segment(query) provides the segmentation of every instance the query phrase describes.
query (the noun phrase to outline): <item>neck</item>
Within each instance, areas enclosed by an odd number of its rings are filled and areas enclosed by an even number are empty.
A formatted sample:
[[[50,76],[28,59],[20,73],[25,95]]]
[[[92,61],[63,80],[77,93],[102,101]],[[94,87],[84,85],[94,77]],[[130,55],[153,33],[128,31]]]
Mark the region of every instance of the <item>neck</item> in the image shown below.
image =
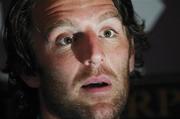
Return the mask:
[[[54,116],[54,115],[50,113],[45,104],[41,95],[42,94],[39,95],[40,99],[40,118],[38,119],[61,119]]]
[[[61,119],[59,118],[58,118],[53,115],[47,110],[46,106],[42,104],[41,106],[41,110],[40,119]]]

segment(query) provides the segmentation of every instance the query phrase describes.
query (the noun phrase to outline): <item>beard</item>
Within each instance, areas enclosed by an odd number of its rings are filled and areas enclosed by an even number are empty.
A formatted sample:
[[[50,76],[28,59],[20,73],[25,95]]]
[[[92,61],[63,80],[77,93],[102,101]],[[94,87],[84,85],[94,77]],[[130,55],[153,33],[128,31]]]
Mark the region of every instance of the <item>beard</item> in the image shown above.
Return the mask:
[[[74,97],[69,92],[66,80],[67,76],[63,76],[59,77],[61,74],[61,72],[54,71],[47,68],[41,68],[40,72],[42,81],[41,80],[41,85],[40,90],[41,100],[47,109],[49,113],[53,115],[59,119],[118,119],[126,103],[126,102],[128,95],[128,72],[127,68],[122,69],[121,71],[116,73],[110,68],[103,66],[101,68],[95,69],[83,69],[79,70],[79,71],[72,82],[72,87],[91,76],[101,74],[105,74],[109,76],[114,80],[116,81],[116,83],[114,87],[117,87],[112,91],[113,95],[110,97],[103,96],[97,98],[98,102],[99,103],[90,104],[85,101],[82,100],[83,97],[78,96]],[[74,91],[74,88],[70,89]],[[104,99],[108,98],[108,101]]]

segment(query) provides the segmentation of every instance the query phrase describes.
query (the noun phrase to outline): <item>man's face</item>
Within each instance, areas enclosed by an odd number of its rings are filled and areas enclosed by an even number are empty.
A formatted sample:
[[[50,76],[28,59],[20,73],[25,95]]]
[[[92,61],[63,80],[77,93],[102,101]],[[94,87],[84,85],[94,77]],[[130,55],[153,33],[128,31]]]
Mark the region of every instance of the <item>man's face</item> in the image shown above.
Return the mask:
[[[108,119],[115,118],[123,107],[127,97],[129,67],[132,68],[133,64],[133,56],[130,55],[130,50],[129,41],[126,36],[125,29],[118,14],[117,10],[111,0],[39,0],[33,9],[32,12],[34,24],[39,30],[34,31],[33,40],[33,46],[40,69],[39,75],[40,79],[40,87],[41,103],[43,107],[47,108],[48,112],[56,117],[95,119]]]

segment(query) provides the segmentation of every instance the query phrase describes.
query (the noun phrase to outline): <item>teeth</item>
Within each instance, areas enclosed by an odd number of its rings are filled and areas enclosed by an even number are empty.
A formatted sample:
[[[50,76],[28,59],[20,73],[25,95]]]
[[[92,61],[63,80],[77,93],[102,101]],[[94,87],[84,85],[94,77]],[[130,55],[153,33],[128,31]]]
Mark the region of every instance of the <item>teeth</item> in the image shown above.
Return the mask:
[[[83,86],[83,88],[90,88],[101,87],[108,86],[108,84],[103,82],[99,82],[101,83],[93,83]]]

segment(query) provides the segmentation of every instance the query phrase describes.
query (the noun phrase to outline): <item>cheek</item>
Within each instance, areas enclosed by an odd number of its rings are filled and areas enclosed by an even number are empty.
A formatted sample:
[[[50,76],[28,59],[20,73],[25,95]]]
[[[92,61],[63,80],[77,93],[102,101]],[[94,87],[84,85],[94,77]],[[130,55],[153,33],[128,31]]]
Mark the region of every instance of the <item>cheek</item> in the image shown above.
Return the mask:
[[[75,58],[69,57],[65,57],[57,56],[55,57],[51,56],[50,58],[50,55],[47,62],[42,62],[44,63],[40,65],[44,66],[41,68],[44,68],[45,72],[48,72],[46,73],[50,75],[46,77],[49,78],[50,78],[51,82],[53,79],[53,82],[61,87],[63,84],[64,89],[62,90],[66,90],[68,93],[71,88],[73,81],[73,80],[77,73],[79,68],[79,64],[78,64],[77,60],[73,59]]]
[[[114,67],[116,67],[116,69],[119,68],[123,67],[127,64],[128,60],[128,54],[126,53],[115,53],[110,55],[111,59],[112,64],[113,62]]]
[[[72,74],[74,70],[75,72],[77,67],[78,69],[79,63],[75,57],[74,55],[67,55],[65,56],[54,56],[52,59],[53,62],[52,63],[51,67],[52,67],[56,70],[66,73],[66,72]]]
[[[54,75],[55,80],[60,80],[69,85],[71,85],[72,82],[78,70],[79,65],[77,61],[76,59],[75,61],[75,59],[71,57],[66,57],[68,58],[64,57],[63,58],[59,57],[55,57],[57,58],[52,58],[51,61],[52,61],[49,66],[49,72],[52,72]]]
[[[53,49],[54,48],[49,47],[46,45],[43,46],[38,48],[38,49],[36,53],[37,58],[38,62],[42,68],[43,67],[44,67],[50,71],[52,70],[53,71],[64,72],[62,73],[70,72],[75,66],[73,65],[77,65],[77,61],[74,56],[72,52],[59,53],[58,51]]]
[[[127,69],[129,58],[129,52],[128,47],[119,47],[117,48],[116,48],[112,50],[110,50],[112,51],[107,54],[109,54],[108,56],[109,62],[114,69],[118,72],[122,72],[120,71]]]
[[[71,79],[76,72],[78,68],[79,65],[77,61],[73,55],[72,53],[68,53],[64,54],[65,55],[55,53],[51,51],[46,50],[42,50],[40,48],[36,55],[38,56],[38,64],[39,64],[41,69],[44,70],[49,71],[47,72],[52,74],[51,75],[58,80],[64,79],[64,77],[69,78],[67,79]]]

